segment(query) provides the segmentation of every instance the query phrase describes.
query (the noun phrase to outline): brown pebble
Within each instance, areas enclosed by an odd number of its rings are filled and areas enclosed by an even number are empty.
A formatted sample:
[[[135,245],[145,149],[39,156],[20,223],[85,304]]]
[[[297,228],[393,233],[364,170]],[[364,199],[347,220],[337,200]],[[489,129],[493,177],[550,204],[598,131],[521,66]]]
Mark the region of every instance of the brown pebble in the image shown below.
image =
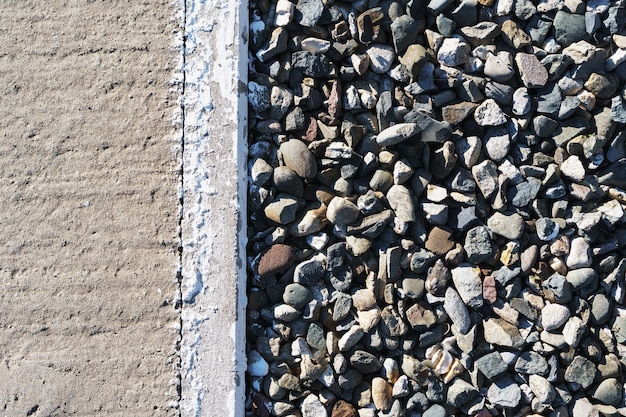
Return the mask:
[[[357,417],[358,413],[352,405],[340,399],[334,406],[332,410],[331,417]]]
[[[282,272],[288,269],[292,264],[294,260],[294,250],[292,246],[284,244],[273,244],[260,258],[259,263],[257,268],[257,272],[262,278]]]
[[[425,248],[437,255],[441,256],[446,254],[450,250],[454,248],[454,243],[451,232],[444,229],[438,227],[434,227],[429,234],[427,240],[425,244]]]

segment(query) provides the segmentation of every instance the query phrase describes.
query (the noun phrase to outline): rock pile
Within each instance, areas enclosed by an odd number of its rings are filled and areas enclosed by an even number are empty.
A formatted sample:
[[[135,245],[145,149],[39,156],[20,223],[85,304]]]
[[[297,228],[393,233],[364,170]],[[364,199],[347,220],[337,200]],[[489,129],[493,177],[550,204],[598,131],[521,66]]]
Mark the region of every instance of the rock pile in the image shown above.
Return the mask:
[[[351,417],[447,416],[600,416],[626,415],[624,392],[626,357],[626,226],[623,219],[626,202],[626,10],[622,1],[602,0],[358,0],[351,2],[312,0],[258,0],[250,6],[249,152],[248,412],[250,416]]]

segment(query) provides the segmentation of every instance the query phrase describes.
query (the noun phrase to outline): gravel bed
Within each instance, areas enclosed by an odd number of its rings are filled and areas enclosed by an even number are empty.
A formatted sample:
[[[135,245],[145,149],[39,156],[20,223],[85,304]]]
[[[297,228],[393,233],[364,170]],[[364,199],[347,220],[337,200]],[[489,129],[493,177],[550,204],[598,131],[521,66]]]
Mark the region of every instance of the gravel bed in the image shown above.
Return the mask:
[[[621,0],[410,0],[388,1],[258,0],[250,5],[249,155],[247,364],[247,416],[339,417],[462,416],[625,416],[624,391],[626,356],[626,226],[623,219],[626,200],[626,11]]]

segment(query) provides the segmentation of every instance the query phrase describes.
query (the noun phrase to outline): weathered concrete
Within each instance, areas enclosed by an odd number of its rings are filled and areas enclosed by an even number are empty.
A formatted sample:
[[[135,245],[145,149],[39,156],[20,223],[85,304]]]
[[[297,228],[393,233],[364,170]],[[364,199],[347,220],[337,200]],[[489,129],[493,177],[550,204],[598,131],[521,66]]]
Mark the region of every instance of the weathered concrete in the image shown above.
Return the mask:
[[[172,47],[175,30],[174,7],[168,0],[133,2],[116,0],[100,1],[0,1],[0,197],[2,212],[0,219],[0,415],[5,416],[114,416],[177,416],[177,366],[176,344],[179,334],[179,316],[174,305],[178,292],[176,273],[178,265],[178,186],[177,135],[171,120],[178,101],[169,84],[179,56]]]
[[[244,415],[245,329],[245,282],[246,134],[247,100],[243,86],[247,85],[247,2],[231,0],[187,0],[185,23],[185,83],[184,106],[183,203],[182,231],[183,243],[182,259],[183,333],[181,348],[182,370],[181,412],[183,416],[214,416],[240,417]]]

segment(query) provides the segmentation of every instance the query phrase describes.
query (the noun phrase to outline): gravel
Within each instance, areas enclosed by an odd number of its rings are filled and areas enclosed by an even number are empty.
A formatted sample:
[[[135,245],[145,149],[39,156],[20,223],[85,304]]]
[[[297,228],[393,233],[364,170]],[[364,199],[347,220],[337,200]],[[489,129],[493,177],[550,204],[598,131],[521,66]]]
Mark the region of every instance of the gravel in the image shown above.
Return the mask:
[[[325,2],[321,0],[282,0],[250,3],[248,206],[247,416],[360,417],[572,415],[576,416],[625,415],[626,295],[626,144],[626,14],[623,3],[612,0],[506,0]]]

